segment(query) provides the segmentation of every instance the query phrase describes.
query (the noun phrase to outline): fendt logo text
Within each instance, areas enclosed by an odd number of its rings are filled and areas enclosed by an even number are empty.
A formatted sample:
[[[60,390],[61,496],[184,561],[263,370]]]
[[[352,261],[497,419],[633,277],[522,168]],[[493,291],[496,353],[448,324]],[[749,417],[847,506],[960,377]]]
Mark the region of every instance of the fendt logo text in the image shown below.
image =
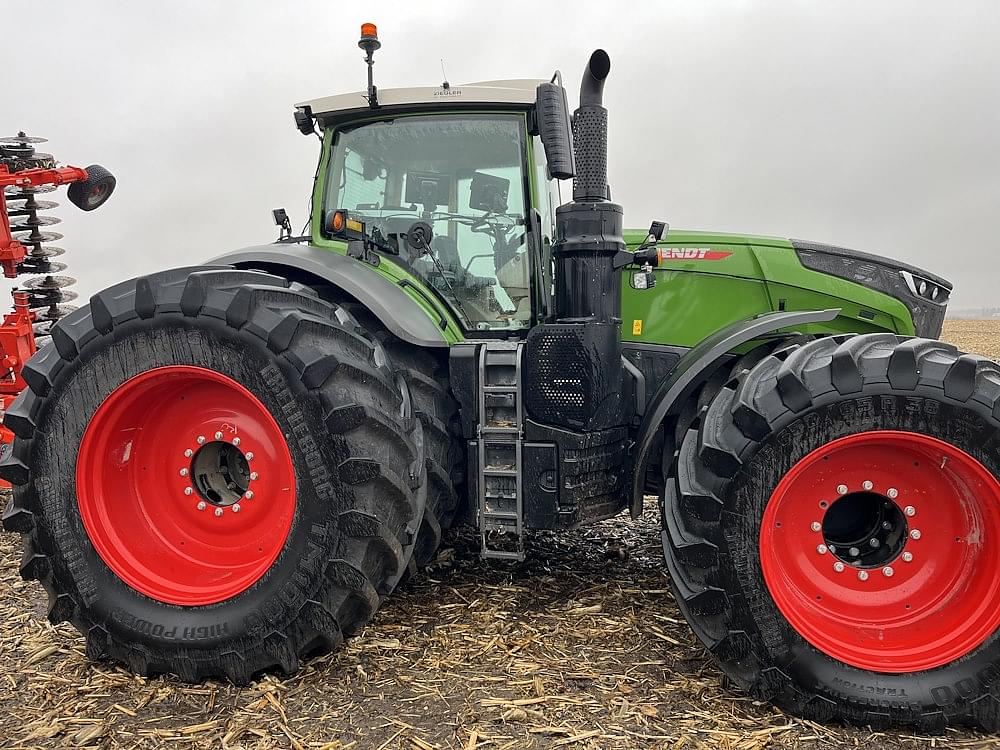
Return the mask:
[[[709,248],[660,248],[658,252],[660,261],[673,260],[708,260],[717,261],[730,257],[733,253],[729,251],[713,250]]]

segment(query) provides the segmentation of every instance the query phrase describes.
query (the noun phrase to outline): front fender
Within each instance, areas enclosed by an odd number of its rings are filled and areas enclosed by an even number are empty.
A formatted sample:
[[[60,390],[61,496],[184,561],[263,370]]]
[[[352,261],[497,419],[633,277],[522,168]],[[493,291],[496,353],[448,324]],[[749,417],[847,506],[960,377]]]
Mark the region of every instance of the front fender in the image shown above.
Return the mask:
[[[632,463],[631,513],[635,518],[641,511],[649,452],[659,429],[669,417],[676,416],[688,397],[723,363],[730,352],[742,345],[781,330],[807,324],[832,321],[840,312],[839,308],[818,311],[799,311],[767,313],[753,318],[739,321],[719,330],[688,351],[657,391],[645,412],[638,430]]]
[[[383,276],[367,269],[356,260],[340,254],[305,244],[282,244],[250,247],[228,253],[212,259],[210,263],[232,265],[245,268],[258,268],[281,274],[283,268],[302,272],[318,278],[342,290],[359,301],[391,332],[402,340],[423,347],[448,347],[443,331],[447,326],[447,318],[440,311],[437,323],[431,319],[426,311],[407,294],[402,283],[396,284]]]

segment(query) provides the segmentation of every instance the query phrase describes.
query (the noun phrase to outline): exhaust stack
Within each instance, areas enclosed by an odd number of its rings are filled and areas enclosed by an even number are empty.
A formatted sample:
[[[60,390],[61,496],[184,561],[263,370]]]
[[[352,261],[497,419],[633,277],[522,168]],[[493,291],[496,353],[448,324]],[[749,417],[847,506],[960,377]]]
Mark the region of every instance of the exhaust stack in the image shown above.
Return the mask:
[[[603,90],[605,81],[610,71],[610,58],[604,50],[598,49],[592,55],[585,69],[580,90],[580,105],[573,115],[574,140],[576,148],[577,175],[574,180],[573,197],[576,202],[606,200],[608,196],[607,183],[607,110],[603,105]]]

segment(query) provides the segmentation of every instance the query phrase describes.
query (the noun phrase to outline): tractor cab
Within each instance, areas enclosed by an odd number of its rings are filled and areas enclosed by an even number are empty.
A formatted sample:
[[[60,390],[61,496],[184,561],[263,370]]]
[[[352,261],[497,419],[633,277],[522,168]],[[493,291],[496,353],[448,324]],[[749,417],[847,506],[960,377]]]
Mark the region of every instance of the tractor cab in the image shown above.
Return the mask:
[[[378,90],[372,84],[367,91],[315,99],[296,105],[296,124],[307,135],[320,127],[323,146],[315,187],[311,244],[367,260],[394,276],[412,275],[445,305],[466,334],[526,330],[547,311],[551,284],[551,253],[558,186],[546,161],[536,118],[538,90],[549,82],[530,79]]]
[[[469,114],[450,109],[333,126],[321,171],[322,210],[316,241],[346,239],[359,222],[361,239],[388,261],[400,265],[436,291],[466,328],[475,331],[528,328],[533,316],[531,265],[551,245],[552,227],[548,181],[544,161],[533,158],[538,149],[526,127],[526,113],[496,111]]]

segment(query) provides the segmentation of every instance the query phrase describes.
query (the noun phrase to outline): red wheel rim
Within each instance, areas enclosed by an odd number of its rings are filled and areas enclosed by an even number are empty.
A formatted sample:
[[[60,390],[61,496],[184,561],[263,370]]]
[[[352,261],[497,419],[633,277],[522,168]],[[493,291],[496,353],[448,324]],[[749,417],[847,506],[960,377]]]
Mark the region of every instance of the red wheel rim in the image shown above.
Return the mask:
[[[825,654],[858,668],[889,673],[905,673],[931,669],[952,662],[979,647],[1000,625],[1000,582],[997,546],[1000,542],[1000,483],[979,461],[953,445],[921,434],[878,430],[838,439],[807,455],[779,482],[766,507],[760,533],[761,568],[768,590],[781,613],[802,637]],[[877,538],[879,546],[844,545],[860,529],[870,530],[859,537]]]
[[[168,366],[147,371],[118,386],[99,406],[81,441],[76,473],[78,503],[85,530],[99,556],[117,576],[134,589],[154,599],[173,604],[191,606],[213,604],[241,593],[261,578],[277,558],[287,538],[295,510],[295,483],[292,459],[281,429],[261,402],[243,386],[218,372],[191,366]]]

